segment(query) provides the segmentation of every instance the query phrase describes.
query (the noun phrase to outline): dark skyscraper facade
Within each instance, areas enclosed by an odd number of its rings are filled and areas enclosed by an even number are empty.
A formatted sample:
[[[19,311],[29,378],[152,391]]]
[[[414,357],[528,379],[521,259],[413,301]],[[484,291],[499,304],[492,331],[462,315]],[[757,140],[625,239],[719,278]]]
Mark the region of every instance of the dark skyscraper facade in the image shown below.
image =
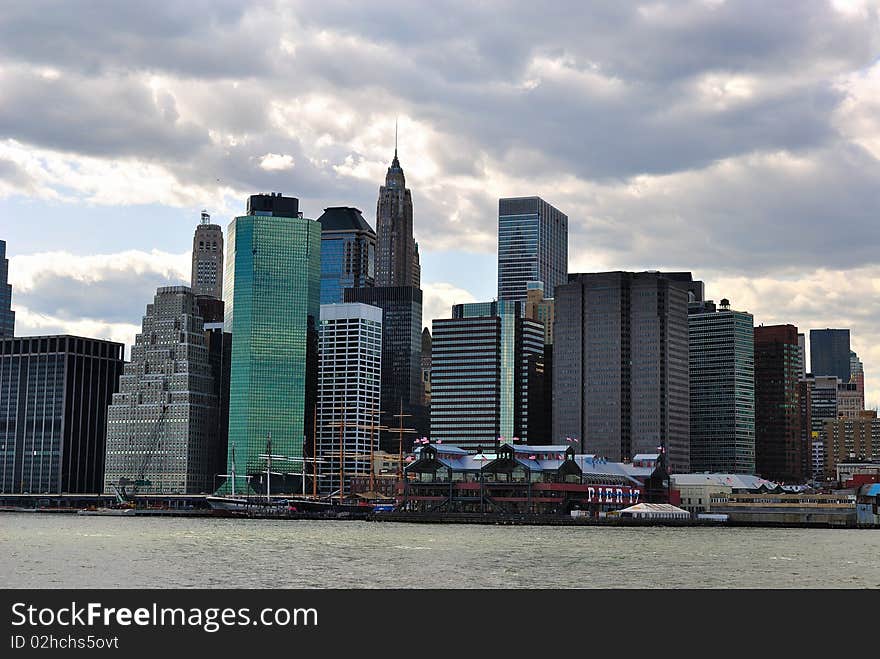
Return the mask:
[[[343,289],[375,286],[376,281],[376,234],[363,217],[359,209],[348,207],[329,207],[318,219],[321,225],[321,304],[332,304],[344,302]]]
[[[834,375],[842,382],[847,384],[850,380],[850,329],[810,329],[810,372],[814,375]]]
[[[353,288],[344,290],[344,302],[358,302],[381,308],[383,313],[382,325],[381,394],[382,423],[390,427],[397,427],[400,421],[392,415],[399,414],[402,402],[404,413],[412,415],[404,420],[404,426],[413,426],[423,433],[427,431],[427,415],[422,403],[424,389],[421,376],[422,314],[422,290],[411,286],[393,287]],[[395,432],[383,435],[382,449],[396,452],[398,448],[398,437]],[[405,440],[412,442],[412,437],[405,436]]]
[[[395,148],[394,158],[387,172],[385,185],[380,187],[376,216],[377,260],[376,285],[385,287],[420,286],[420,270],[418,246],[413,237],[413,207],[411,191],[407,188],[404,174]]]
[[[568,219],[566,215],[539,197],[524,197],[520,198],[503,198],[499,200],[498,239],[498,299],[526,302],[528,282],[542,282],[545,298],[553,298],[555,286],[566,283],[568,268]]]
[[[12,288],[8,281],[8,268],[9,264],[6,254],[6,242],[0,239],[0,337],[10,337],[14,335],[14,329],[15,313],[11,310]]]
[[[766,479],[783,482],[801,482],[805,476],[806,461],[805,446],[801,436],[801,419],[799,397],[799,378],[801,366],[797,327],[791,325],[759,326],[754,328],[755,410],[755,446],[756,472]]]
[[[0,339],[0,493],[101,493],[103,482],[108,405],[117,389],[122,370],[124,346],[120,343],[72,336],[41,336],[35,337]]]
[[[629,459],[640,453],[654,453],[663,446],[672,472],[685,473],[689,468],[690,432],[689,407],[688,305],[692,284],[690,274],[646,272],[610,272],[571,275],[569,283],[557,287],[555,293],[553,442],[559,443],[569,437],[578,440],[583,451],[600,455],[614,461]]]
[[[544,329],[540,323],[523,317],[523,303],[503,301],[454,305],[452,318],[433,320],[432,365],[431,438],[475,452],[494,446],[496,438],[503,437],[506,442],[520,441],[534,443],[546,443],[547,437],[533,437],[533,428],[541,425],[542,418],[532,418],[536,410],[539,416],[544,400],[543,371]]]

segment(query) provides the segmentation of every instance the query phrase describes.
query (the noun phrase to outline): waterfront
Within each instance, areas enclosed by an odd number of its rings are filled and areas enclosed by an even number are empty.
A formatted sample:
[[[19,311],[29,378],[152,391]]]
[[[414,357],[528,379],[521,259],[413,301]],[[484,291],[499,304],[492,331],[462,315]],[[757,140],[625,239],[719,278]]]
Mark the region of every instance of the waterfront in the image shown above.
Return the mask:
[[[673,528],[533,527],[384,523],[352,521],[288,521],[181,518],[170,519],[85,517],[76,515],[0,514],[0,583],[9,588],[172,588],[231,587],[342,588],[400,588],[423,587],[490,588],[648,587],[653,588],[880,588],[880,530]]]

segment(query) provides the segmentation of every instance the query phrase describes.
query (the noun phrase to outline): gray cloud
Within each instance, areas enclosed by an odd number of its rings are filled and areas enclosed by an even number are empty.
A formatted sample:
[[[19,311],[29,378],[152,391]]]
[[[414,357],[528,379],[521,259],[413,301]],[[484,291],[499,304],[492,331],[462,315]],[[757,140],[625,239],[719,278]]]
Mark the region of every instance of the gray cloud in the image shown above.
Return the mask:
[[[16,303],[34,312],[48,315],[62,320],[71,321],[87,318],[108,323],[137,323],[144,314],[146,305],[151,302],[158,286],[179,285],[189,285],[188,281],[156,272],[138,272],[134,270],[124,270],[107,274],[98,281],[86,281],[53,273],[47,273],[36,278],[32,289],[16,294]]]
[[[0,135],[45,148],[109,158],[136,157],[164,167],[182,186],[227,187],[242,195],[272,189],[300,196],[307,215],[317,216],[326,204],[357,204],[371,219],[383,171],[374,164],[390,158],[391,122],[396,115],[415,121],[414,136],[404,135],[400,153],[415,195],[416,233],[423,250],[462,249],[486,253],[493,249],[497,195],[540,194],[570,214],[573,260],[631,267],[718,267],[729,273],[779,271],[792,267],[850,267],[877,262],[877,157],[842,133],[839,112],[851,96],[843,80],[867,70],[880,54],[877,6],[860,15],[837,12],[828,2],[806,0],[795,3],[738,2],[509,4],[453,2],[386,4],[347,2],[242,5],[238,3],[11,3],[0,20]],[[292,156],[294,168],[267,172],[259,161],[268,152]],[[338,170],[347,160],[372,166],[370,179]],[[59,78],[34,76],[35,66],[58,69]],[[387,149],[379,150],[377,131],[387,136]],[[419,169],[426,154],[434,167]]]

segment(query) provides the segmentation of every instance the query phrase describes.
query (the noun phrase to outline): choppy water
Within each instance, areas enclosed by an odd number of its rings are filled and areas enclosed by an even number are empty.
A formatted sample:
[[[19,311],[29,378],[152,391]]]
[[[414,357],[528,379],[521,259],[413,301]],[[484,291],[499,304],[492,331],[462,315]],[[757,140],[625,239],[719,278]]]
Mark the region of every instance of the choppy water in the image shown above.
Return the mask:
[[[347,521],[291,521],[178,518],[167,519],[96,517],[52,514],[0,514],[0,585],[13,588],[96,587],[184,587],[393,588],[397,587],[516,588],[619,587],[702,588],[880,587],[880,530],[669,528],[531,527],[378,523]]]

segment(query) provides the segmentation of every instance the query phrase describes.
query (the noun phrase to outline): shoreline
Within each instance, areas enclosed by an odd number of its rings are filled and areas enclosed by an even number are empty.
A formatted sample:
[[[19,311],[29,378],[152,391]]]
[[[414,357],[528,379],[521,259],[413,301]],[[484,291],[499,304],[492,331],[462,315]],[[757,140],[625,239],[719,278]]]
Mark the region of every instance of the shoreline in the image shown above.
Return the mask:
[[[429,514],[384,512],[380,513],[348,514],[296,513],[281,515],[250,514],[246,515],[219,514],[215,511],[198,509],[191,510],[127,509],[132,512],[116,511],[83,511],[82,516],[115,517],[189,518],[296,521],[304,520],[317,521],[361,521],[387,523],[446,524],[461,524],[503,526],[562,526],[628,528],[637,527],[714,528],[736,528],[880,530],[879,526],[861,525],[856,523],[800,522],[775,522],[742,520],[660,519],[617,518],[577,518],[553,515],[507,515],[478,513],[433,515]],[[19,514],[58,514],[79,515],[80,509],[67,508],[55,509],[7,508],[0,508],[0,513]]]

